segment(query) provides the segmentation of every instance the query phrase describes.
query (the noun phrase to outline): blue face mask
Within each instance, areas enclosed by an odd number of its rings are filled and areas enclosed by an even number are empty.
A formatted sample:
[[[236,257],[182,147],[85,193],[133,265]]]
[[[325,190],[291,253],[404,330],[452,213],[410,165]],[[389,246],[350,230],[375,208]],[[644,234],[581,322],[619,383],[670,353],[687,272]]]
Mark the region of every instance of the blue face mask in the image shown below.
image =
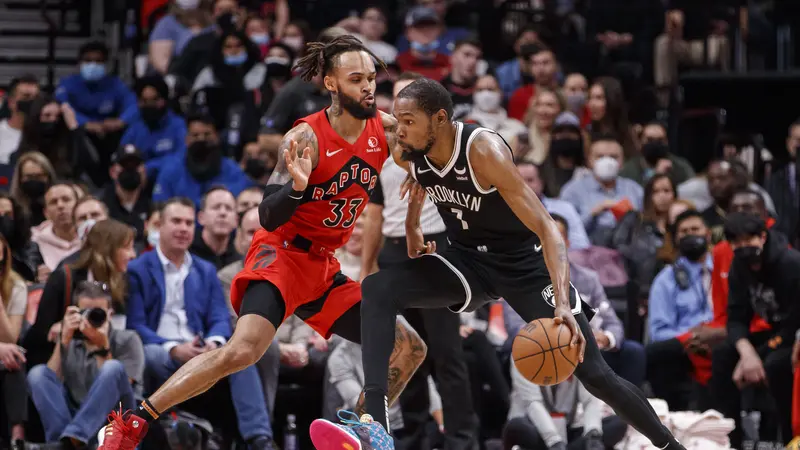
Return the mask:
[[[241,52],[235,55],[225,55],[224,58],[225,64],[231,66],[237,66],[241,65],[247,61],[247,52]]]
[[[95,62],[85,62],[80,64],[80,72],[83,79],[90,82],[94,81],[98,81],[104,77],[106,73],[106,69],[104,64],[99,63]]]
[[[269,35],[265,33],[263,34],[254,34],[250,36],[251,41],[256,44],[259,45],[265,45],[269,43],[270,39]]]
[[[439,48],[439,42],[440,41],[436,40],[428,44],[424,44],[417,42],[412,41],[410,44],[412,50],[424,54],[431,53]]]

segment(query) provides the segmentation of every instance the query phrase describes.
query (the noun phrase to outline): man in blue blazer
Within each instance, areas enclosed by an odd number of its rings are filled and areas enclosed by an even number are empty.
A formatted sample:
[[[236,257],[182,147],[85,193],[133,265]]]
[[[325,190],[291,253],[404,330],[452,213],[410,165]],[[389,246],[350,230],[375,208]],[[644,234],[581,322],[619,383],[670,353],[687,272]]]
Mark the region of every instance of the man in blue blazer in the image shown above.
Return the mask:
[[[189,253],[188,249],[193,240],[195,228],[195,206],[192,200],[185,198],[173,198],[166,201],[160,211],[161,219],[159,244],[155,250],[144,254],[130,263],[128,267],[129,293],[127,304],[127,327],[136,331],[140,336],[145,347],[145,365],[146,391],[153,392],[181,366],[196,356],[224,345],[232,332],[229,311],[214,265]],[[230,376],[229,382],[240,433],[253,450],[273,450],[270,420],[264,400],[263,389],[256,367],[252,366]]]

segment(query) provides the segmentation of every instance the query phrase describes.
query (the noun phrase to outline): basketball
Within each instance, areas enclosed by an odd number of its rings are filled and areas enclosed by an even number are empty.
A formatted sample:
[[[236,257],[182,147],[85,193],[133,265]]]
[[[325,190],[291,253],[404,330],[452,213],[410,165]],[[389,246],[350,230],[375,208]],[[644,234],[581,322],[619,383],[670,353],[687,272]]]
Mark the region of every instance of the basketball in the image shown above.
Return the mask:
[[[514,339],[512,350],[512,357],[517,368],[524,377],[535,384],[544,386],[557,384],[569,378],[573,373],[579,360],[579,346],[570,347],[570,342],[572,335],[569,328],[565,324],[557,325],[553,318],[544,318],[532,321],[522,328]]]

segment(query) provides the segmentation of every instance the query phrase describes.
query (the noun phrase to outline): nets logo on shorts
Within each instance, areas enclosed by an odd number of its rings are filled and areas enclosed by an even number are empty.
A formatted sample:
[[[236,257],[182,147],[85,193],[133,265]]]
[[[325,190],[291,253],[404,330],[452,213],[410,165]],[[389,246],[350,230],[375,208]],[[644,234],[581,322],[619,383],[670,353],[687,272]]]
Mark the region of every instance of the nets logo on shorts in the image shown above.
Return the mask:
[[[275,261],[277,257],[276,250],[273,246],[261,244],[259,245],[254,258],[254,262],[252,265],[251,270],[263,269],[269,266]]]
[[[549,305],[555,308],[554,295],[554,291],[552,283],[542,290],[541,294],[544,301]]]

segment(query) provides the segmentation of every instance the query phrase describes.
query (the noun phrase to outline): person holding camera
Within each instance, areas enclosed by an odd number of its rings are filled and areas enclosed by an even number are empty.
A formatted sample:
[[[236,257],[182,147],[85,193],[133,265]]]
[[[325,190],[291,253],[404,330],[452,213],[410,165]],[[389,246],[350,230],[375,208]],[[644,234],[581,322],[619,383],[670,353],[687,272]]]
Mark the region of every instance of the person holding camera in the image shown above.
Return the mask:
[[[82,281],[77,287],[73,296],[74,302],[67,310],[63,318],[59,342],[46,364],[37,365],[30,370],[27,379],[32,400],[40,414],[47,442],[61,441],[64,448],[84,448],[106,422],[107,414],[121,403],[123,409],[135,407],[134,392],[142,382],[144,369],[144,352],[142,343],[136,332],[129,330],[117,330],[111,325],[112,298],[109,288],[105,284],[93,281]]]

